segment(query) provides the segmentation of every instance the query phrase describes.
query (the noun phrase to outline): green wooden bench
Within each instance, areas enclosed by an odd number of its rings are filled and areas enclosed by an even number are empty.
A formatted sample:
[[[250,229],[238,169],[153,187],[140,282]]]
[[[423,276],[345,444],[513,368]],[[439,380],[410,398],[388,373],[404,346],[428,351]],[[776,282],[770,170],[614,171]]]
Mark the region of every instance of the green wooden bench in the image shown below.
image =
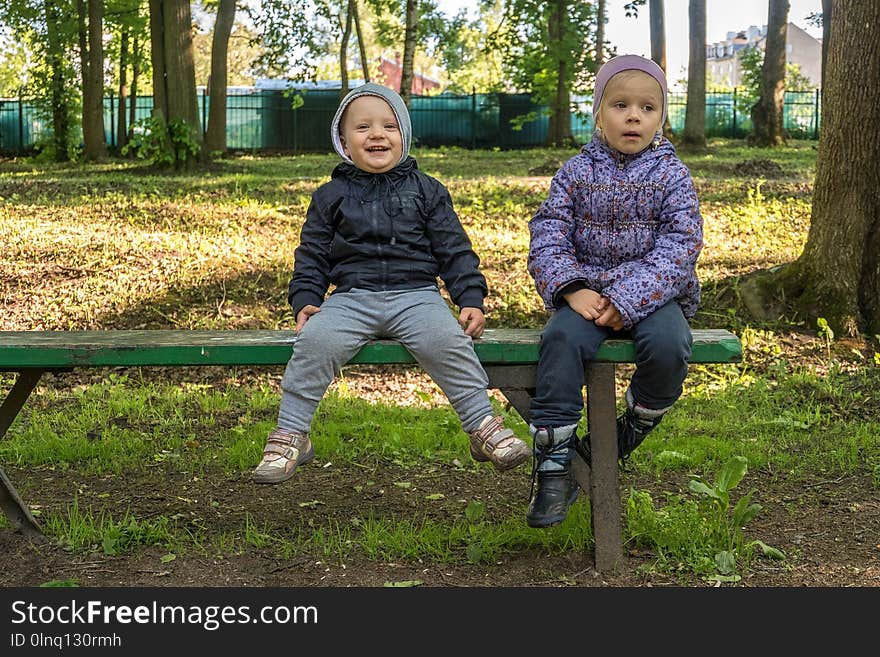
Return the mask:
[[[252,330],[203,331],[191,330],[110,330],[106,331],[0,331],[0,370],[19,373],[0,408],[0,440],[3,438],[44,372],[66,372],[77,368],[175,366],[226,366],[285,365],[291,356],[295,338],[292,331]],[[615,363],[634,363],[634,347],[630,340],[606,340],[587,373],[588,413],[592,450],[592,468],[578,456],[573,467],[581,488],[590,496],[595,543],[594,560],[598,571],[614,570],[622,558],[621,526],[616,433]],[[528,421],[529,403],[534,390],[540,331],[531,329],[489,329],[475,344],[475,349],[488,374],[491,388],[499,389],[524,420]],[[693,330],[692,363],[727,363],[740,361],[742,354],[740,339],[725,330]],[[41,529],[0,467],[0,505],[17,529],[32,538],[41,537]],[[410,353],[394,341],[377,341],[365,346],[348,364],[390,365],[415,363]]]

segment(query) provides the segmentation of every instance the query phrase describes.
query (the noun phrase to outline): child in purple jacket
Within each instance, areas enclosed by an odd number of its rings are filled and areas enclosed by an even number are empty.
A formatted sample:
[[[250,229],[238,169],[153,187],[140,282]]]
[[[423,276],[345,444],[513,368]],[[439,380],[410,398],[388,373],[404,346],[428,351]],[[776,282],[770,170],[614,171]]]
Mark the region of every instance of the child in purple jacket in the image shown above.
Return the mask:
[[[548,196],[529,223],[531,240],[527,266],[547,309],[553,312],[542,333],[535,394],[529,411],[538,486],[526,516],[530,527],[547,527],[563,521],[579,490],[570,468],[582,406],[585,368],[607,337],[632,337],[636,351],[636,368],[626,392],[626,411],[617,420],[618,456],[625,461],[681,395],[692,347],[688,320],[694,315],[700,299],[700,285],[694,269],[702,246],[702,219],[691,175],[661,131],[666,115],[667,84],[662,69],[653,61],[634,55],[622,55],[607,61],[597,73],[593,109],[595,130],[592,140],[562,166],[553,178]]]

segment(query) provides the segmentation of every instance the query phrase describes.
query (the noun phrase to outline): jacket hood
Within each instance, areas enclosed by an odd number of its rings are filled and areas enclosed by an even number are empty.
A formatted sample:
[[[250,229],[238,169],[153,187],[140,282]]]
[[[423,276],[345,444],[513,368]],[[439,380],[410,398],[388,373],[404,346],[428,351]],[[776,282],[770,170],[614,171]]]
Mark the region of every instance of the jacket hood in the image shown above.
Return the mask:
[[[390,105],[396,117],[401,132],[402,142],[402,153],[398,164],[402,163],[409,157],[412,135],[411,119],[407,108],[399,94],[390,88],[374,83],[367,83],[351,90],[342,100],[334,116],[330,126],[331,140],[335,150],[346,163],[353,164],[352,160],[344,153],[340,135],[340,125],[343,114],[348,105],[360,96],[369,95],[380,97]]]

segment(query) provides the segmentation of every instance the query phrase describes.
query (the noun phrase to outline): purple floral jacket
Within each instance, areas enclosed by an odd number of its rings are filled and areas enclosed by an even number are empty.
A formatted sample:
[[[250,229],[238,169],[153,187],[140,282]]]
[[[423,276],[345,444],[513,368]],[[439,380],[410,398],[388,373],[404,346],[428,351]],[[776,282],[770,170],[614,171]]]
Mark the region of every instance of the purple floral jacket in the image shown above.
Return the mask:
[[[629,328],[671,300],[678,301],[686,318],[693,318],[700,300],[700,285],[694,269],[703,244],[702,220],[694,186],[688,169],[678,158],[672,145],[665,139],[635,155],[625,155],[610,148],[596,135],[580,152],[565,163],[552,179],[548,196],[529,223],[530,237],[528,269],[548,310],[556,309],[558,292],[576,281],[610,299],[623,317],[624,330]]]

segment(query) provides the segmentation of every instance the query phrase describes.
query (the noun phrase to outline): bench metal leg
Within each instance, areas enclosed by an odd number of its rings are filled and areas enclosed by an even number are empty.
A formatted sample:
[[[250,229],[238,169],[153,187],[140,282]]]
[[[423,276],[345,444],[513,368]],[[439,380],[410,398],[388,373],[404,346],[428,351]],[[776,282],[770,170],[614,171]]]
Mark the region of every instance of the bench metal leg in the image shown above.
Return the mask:
[[[13,524],[20,532],[32,539],[44,538],[40,528],[27,506],[22,501],[16,490],[0,466],[0,506]],[[21,371],[16,381],[0,408],[0,441],[4,438],[7,431],[39,381],[45,370],[39,369]]]
[[[610,571],[616,569],[622,561],[622,542],[616,425],[616,401],[614,363],[593,363],[589,368],[587,375],[588,417],[592,456],[591,480],[591,505],[592,521],[595,543],[595,566],[598,571]]]

